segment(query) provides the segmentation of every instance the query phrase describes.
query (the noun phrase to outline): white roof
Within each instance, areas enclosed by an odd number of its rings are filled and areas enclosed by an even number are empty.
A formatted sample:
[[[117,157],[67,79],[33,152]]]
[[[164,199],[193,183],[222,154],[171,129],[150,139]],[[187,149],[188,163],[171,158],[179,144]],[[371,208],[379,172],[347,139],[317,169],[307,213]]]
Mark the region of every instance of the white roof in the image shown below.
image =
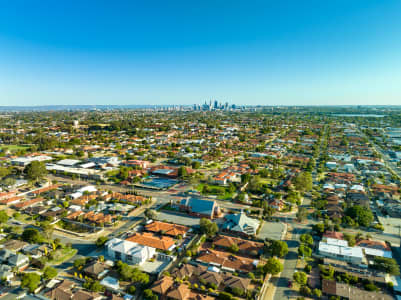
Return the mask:
[[[324,242],[320,242],[319,245],[319,252],[324,252],[337,255],[341,255],[349,257],[352,257],[363,258],[363,254],[362,249],[361,247],[346,247],[334,245],[331,245]]]
[[[96,166],[97,165],[93,162],[86,162],[88,163],[81,164],[80,167],[83,168],[91,168]]]
[[[342,246],[343,247],[348,247],[348,242],[346,240],[342,240],[333,238],[327,238],[327,239],[326,243],[330,245]]]
[[[392,258],[392,253],[391,251],[387,251],[378,249],[368,248],[362,247],[362,248],[365,252],[366,255],[374,256],[378,256],[388,258]]]
[[[331,184],[324,184],[323,187],[323,189],[334,189],[334,186]]]
[[[334,245],[330,245],[324,242],[320,242],[319,245],[319,252],[324,252],[332,254],[336,254],[336,255],[340,254],[340,252],[339,247]]]
[[[77,164],[81,162],[80,160],[70,159],[64,159],[59,161],[58,160],[57,164],[67,166],[72,166]]]
[[[364,187],[361,185],[354,185],[349,189],[353,190],[364,191]]]
[[[363,254],[362,249],[361,247],[340,247],[340,253],[345,256],[354,257],[363,258]]]
[[[152,249],[152,247],[150,247],[138,244],[134,242],[129,241],[116,238],[114,238],[108,242],[107,241],[106,246],[116,252],[125,253],[123,254],[139,257],[143,257],[143,253],[144,251],[148,251],[148,249]]]
[[[90,186],[85,186],[77,190],[77,192],[81,192],[82,193],[86,191],[89,192],[96,192],[97,190],[95,186],[89,185]]]

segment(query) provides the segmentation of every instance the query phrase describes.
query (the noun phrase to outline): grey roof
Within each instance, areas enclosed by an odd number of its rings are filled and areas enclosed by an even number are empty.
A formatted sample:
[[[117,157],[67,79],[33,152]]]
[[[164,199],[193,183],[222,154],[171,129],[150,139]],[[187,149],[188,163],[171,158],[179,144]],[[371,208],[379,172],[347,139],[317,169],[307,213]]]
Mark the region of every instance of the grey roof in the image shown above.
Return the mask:
[[[215,203],[215,201],[206,200],[195,198],[190,198],[188,199],[184,199],[181,201],[181,205],[186,205],[184,206],[190,207],[191,211],[200,214],[212,216],[214,211]]]
[[[18,253],[18,254],[15,255],[9,258],[9,260],[8,260],[10,265],[18,266],[24,262],[24,261],[28,259],[29,260],[27,256]]]
[[[241,212],[242,213],[234,214],[230,214],[225,216],[227,222],[223,225],[223,229],[226,229],[234,231],[242,232],[247,234],[250,235],[256,234],[257,228],[258,228],[260,223],[258,220],[251,218],[247,217],[245,213]]]
[[[1,249],[3,250],[0,250],[0,261],[7,261],[10,257],[14,255],[14,253],[9,250],[5,249]]]

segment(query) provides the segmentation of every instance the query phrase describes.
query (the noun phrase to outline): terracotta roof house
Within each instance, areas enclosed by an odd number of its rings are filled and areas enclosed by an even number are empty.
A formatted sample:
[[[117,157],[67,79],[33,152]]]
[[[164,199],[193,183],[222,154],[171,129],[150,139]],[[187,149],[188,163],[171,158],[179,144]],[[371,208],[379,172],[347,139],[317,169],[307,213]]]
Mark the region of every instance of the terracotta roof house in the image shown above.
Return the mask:
[[[137,233],[130,237],[125,240],[129,241],[142,245],[162,250],[173,250],[175,247],[175,241],[171,237],[163,236],[157,236],[151,233],[146,232],[142,233]]]
[[[223,280],[222,276],[218,273],[207,271],[203,273],[198,277],[201,282],[203,281],[207,283],[212,284],[218,287],[222,281]]]
[[[182,279],[188,277],[188,278],[192,276],[193,275],[198,276],[207,270],[207,267],[205,266],[199,265],[195,266],[190,264],[183,264],[181,268],[180,269],[176,269],[173,274],[174,277],[177,277]]]
[[[196,260],[204,263],[212,265],[219,266],[223,269],[234,272],[234,271],[249,272],[255,269],[259,262],[258,260],[254,260],[247,258],[233,255],[229,253],[209,249],[209,250],[202,251]]]
[[[378,300],[390,300],[394,299],[393,296],[386,294],[382,292],[371,292],[367,291],[348,285],[349,284],[338,283],[334,281],[323,279],[322,282],[322,291],[324,294],[338,296],[342,298],[346,298],[352,300],[369,300],[373,299]]]
[[[181,284],[175,287],[174,285],[171,290],[167,293],[167,297],[171,299],[182,300],[184,300],[188,299],[191,293],[191,291],[188,287],[188,286],[184,284]]]
[[[96,279],[100,279],[106,275],[108,271],[109,267],[105,264],[97,261],[95,261],[84,267],[83,272],[84,273],[89,276]]]
[[[46,297],[53,300],[68,300],[72,298],[72,291],[71,291],[75,284],[74,282],[68,280],[64,280],[54,288],[47,292],[45,294]]]
[[[331,231],[326,231],[323,235],[324,238],[332,238],[342,240],[344,239],[344,237],[343,233],[339,232]]]
[[[264,244],[262,243],[229,236],[221,235],[217,235],[213,241],[213,245],[223,248],[227,249],[234,245],[237,245],[240,253],[253,256],[258,256],[261,252],[263,250]]]
[[[78,290],[77,292],[73,294],[72,299],[73,300],[99,300],[103,298],[101,294],[93,292],[90,292],[82,290]]]
[[[156,233],[160,233],[161,232],[166,235],[173,236],[171,237],[176,237],[180,234],[183,238],[190,229],[189,227],[175,224],[168,223],[157,221],[153,221],[152,223],[148,224],[145,226],[145,230]]]
[[[223,281],[220,283],[226,287],[235,288],[237,288],[243,290],[248,290],[251,282],[251,280],[246,278],[239,277],[237,276],[236,276],[227,275],[223,276]]]
[[[173,286],[174,282],[172,278],[167,276],[164,276],[163,278],[157,281],[152,285],[151,290],[157,294],[162,295],[166,295],[167,291]]]

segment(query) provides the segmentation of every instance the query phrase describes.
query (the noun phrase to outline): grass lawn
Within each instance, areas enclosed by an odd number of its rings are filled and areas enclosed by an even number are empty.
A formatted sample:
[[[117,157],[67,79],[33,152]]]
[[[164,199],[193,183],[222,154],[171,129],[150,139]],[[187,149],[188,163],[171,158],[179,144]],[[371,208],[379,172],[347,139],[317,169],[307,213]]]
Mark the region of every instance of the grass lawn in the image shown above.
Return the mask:
[[[217,197],[218,199],[225,200],[232,200],[232,199],[234,195],[234,193],[231,193],[226,191],[224,194],[225,195],[221,195]]]
[[[12,145],[1,145],[0,148],[0,150],[11,150],[9,151],[14,152],[20,150],[24,150],[29,149],[29,146]]]
[[[53,252],[53,259],[48,261],[52,265],[58,265],[69,259],[74,256],[77,252],[79,250],[72,248],[66,248],[62,249],[59,249]]]
[[[260,182],[263,184],[267,184],[275,186],[276,185],[277,185],[278,180],[274,179],[264,178],[260,178]]]
[[[206,166],[206,169],[221,169],[222,167],[223,166],[219,163],[214,162],[209,164]]]

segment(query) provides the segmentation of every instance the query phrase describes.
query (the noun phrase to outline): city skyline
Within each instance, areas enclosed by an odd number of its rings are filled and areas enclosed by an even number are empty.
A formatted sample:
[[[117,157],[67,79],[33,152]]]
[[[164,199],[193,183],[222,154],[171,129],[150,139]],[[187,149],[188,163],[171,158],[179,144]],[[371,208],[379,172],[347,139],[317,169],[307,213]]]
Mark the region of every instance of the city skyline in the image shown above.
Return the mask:
[[[337,1],[331,4],[313,0],[308,3],[257,1],[250,4],[243,1],[189,3],[184,1],[143,3],[132,1],[121,1],[116,5],[105,1],[67,2],[44,1],[33,3],[18,1],[0,1],[0,106],[81,105],[187,105],[200,104],[206,99],[218,99],[219,102],[240,105],[395,105],[401,103],[401,41],[395,38],[401,34],[401,4],[398,0],[381,3],[374,1]]]

